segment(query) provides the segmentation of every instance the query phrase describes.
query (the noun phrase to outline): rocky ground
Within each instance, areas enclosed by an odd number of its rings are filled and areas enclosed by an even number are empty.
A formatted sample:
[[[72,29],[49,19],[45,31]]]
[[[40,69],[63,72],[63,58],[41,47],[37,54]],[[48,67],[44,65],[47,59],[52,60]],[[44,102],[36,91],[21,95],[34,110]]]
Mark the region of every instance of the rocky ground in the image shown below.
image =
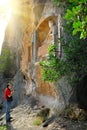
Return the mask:
[[[36,104],[34,105],[33,103],[33,106],[31,102],[31,104],[24,103],[26,104],[21,104],[15,108],[11,111],[11,116],[13,117],[13,121],[9,124],[8,125],[8,130],[87,130],[87,121],[78,121],[72,120],[65,118],[62,116],[61,117],[57,116],[52,116],[52,118],[49,117],[49,119],[39,125],[38,126],[36,122],[36,124],[34,123],[36,119],[37,115],[37,113],[39,113],[40,112],[42,108],[41,106]],[[0,119],[0,125],[4,125],[6,124],[5,121],[5,114],[3,114]]]

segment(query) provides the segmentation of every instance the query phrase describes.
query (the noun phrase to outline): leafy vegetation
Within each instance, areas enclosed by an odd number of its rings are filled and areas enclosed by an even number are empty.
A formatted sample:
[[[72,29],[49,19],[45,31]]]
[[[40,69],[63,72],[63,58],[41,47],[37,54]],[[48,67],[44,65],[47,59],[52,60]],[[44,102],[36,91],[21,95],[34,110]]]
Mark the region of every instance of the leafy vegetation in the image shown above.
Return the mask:
[[[79,41],[78,36],[75,36],[72,40],[70,39],[68,40],[68,44],[64,45],[63,49],[64,47],[65,57],[65,61],[64,65],[66,70],[65,72],[66,74],[64,75],[67,75],[70,80],[70,81],[75,83],[80,81],[86,74],[87,76],[87,44],[86,40],[80,40]]]
[[[0,126],[0,130],[7,130],[7,127],[5,126]]]
[[[54,82],[59,80],[62,76],[67,76],[67,77],[69,81],[69,82],[74,83],[75,83],[81,80],[87,73],[87,42],[84,40],[83,42],[78,40],[78,39],[75,41],[71,41],[70,43],[63,46],[65,54],[65,57],[62,59],[56,57],[55,54],[55,45],[52,44],[49,48],[49,57],[45,60],[40,62],[40,64],[42,68],[42,72],[43,80],[46,81]]]
[[[0,73],[4,75],[4,77],[11,77],[12,75],[13,70],[15,63],[14,65],[14,60],[12,56],[11,55],[10,51],[6,48],[3,48],[2,53],[0,56]]]
[[[87,36],[87,0],[74,0],[76,1],[71,0],[65,1],[67,0],[51,0],[55,3],[60,6],[63,2],[64,3],[66,7],[66,11],[64,17],[67,21],[67,25],[66,26],[64,29],[66,36],[66,44],[61,44],[63,45],[62,47],[64,51],[64,56],[62,59],[58,58],[59,57],[55,55],[56,47],[55,45],[51,45],[48,50],[49,56],[46,60],[40,62],[41,67],[42,65],[42,70],[43,80],[53,82],[58,81],[62,76],[66,76],[67,77],[69,82],[72,83],[76,83],[80,81],[86,74],[87,76],[87,44],[86,40]]]
[[[38,126],[42,124],[42,119],[39,117],[38,117],[33,121],[33,125],[34,125]]]
[[[66,8],[65,19],[66,19],[68,24],[71,24],[72,22],[73,30],[73,35],[76,35],[79,31],[80,35],[80,38],[86,38],[87,36],[87,0],[67,0],[69,1],[63,0],[52,0],[53,2],[59,5],[58,3],[62,3],[63,4],[64,3],[65,4],[67,9]]]
[[[56,81],[62,77],[64,73],[65,68],[64,70],[63,65],[63,64],[62,60],[61,60],[56,57],[54,51],[55,53],[56,46],[52,44],[53,45],[49,46],[48,50],[49,54],[49,57],[45,60],[40,62],[41,67],[42,65],[42,70],[43,80],[46,81],[46,80],[52,82]]]

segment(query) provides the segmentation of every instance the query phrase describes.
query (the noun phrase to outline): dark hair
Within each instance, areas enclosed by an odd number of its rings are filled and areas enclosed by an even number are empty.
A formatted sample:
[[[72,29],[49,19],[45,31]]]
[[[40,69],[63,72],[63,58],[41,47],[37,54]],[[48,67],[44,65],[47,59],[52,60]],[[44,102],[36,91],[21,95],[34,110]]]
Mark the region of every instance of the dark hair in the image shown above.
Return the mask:
[[[9,84],[7,84],[7,89],[9,86]]]

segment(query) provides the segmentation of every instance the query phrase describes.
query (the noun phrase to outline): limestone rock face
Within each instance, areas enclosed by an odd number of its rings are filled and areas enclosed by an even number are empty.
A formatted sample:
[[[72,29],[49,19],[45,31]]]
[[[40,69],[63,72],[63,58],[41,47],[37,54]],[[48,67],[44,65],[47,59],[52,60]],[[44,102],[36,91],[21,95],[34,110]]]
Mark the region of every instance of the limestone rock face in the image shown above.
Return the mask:
[[[57,108],[60,107],[60,109],[65,107],[64,100],[63,96],[62,95],[58,89],[56,87],[57,85],[51,83],[45,82],[42,81],[41,71],[40,66],[38,63],[40,61],[44,59],[45,59],[48,54],[48,50],[47,50],[49,45],[57,40],[58,36],[58,31],[60,34],[60,30],[62,30],[62,18],[58,16],[61,16],[63,10],[54,6],[51,0],[13,0],[12,8],[13,8],[12,16],[10,20],[7,28],[3,46],[8,46],[15,56],[16,65],[17,67],[17,71],[19,71],[20,70],[23,74],[24,75],[23,80],[25,80],[25,82],[24,86],[22,85],[24,87],[23,91],[25,88],[25,95],[26,95],[35,91],[39,98],[44,104],[50,106],[48,107],[53,107]],[[19,82],[16,81],[17,86],[19,86]],[[65,87],[67,87],[67,84],[64,86],[64,84],[62,85]],[[66,98],[66,100],[68,104],[68,100]],[[67,92],[66,90],[66,96],[67,94],[68,90]]]

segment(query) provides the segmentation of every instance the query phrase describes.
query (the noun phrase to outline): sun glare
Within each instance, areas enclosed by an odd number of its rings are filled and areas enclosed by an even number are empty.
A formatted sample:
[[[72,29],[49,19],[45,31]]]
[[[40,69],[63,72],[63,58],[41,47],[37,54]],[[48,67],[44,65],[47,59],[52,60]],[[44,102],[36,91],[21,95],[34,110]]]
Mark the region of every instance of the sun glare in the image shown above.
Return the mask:
[[[4,40],[5,34],[5,32],[6,28],[11,16],[11,9],[10,0],[0,0],[0,53],[1,55],[2,45]]]
[[[10,0],[0,0],[0,6],[5,6],[10,4]]]

